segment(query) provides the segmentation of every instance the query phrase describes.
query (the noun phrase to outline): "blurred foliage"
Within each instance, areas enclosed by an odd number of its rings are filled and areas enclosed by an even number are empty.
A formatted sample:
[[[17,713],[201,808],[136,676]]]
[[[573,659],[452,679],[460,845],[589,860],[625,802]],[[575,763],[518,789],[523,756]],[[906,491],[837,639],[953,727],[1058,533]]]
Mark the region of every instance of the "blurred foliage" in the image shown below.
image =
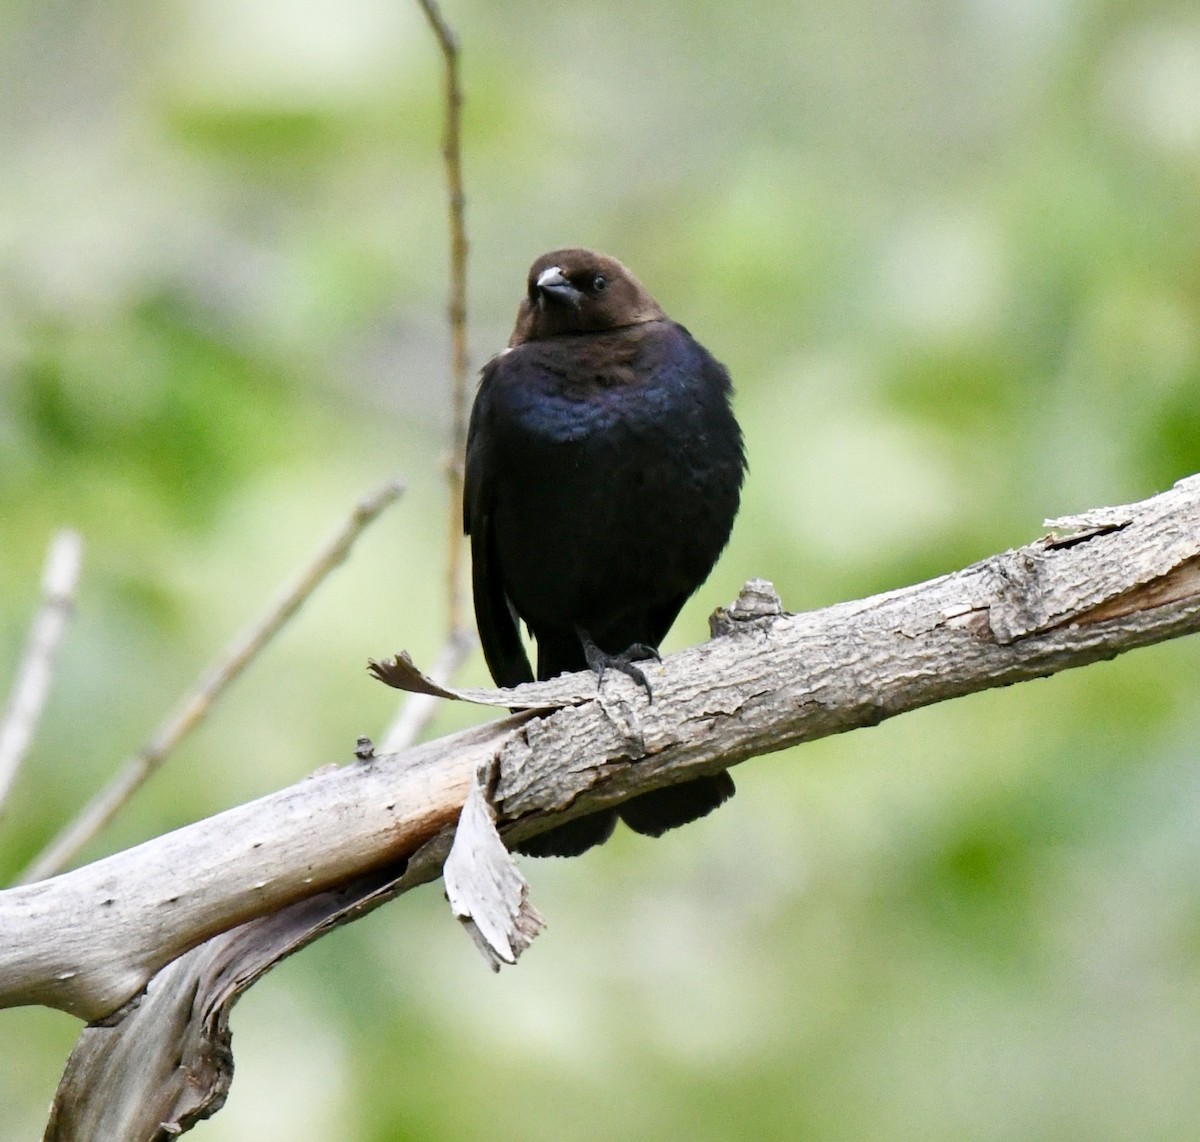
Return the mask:
[[[527,265],[541,250],[575,242],[613,251],[732,369],[752,460],[745,504],[732,547],[671,635],[676,647],[702,638],[705,614],[753,574],[772,578],[792,609],[815,607],[943,572],[1038,535],[1043,517],[1142,497],[1200,468],[1200,16],[1186,3],[1037,0],[916,3],[493,5],[464,0],[446,8],[464,46],[474,356],[479,364],[504,343]],[[430,888],[322,941],[253,989],[234,1017],[238,1073],[227,1109],[195,1133],[204,1139],[587,1139],[1188,1140],[1200,1135],[1200,717],[1198,649],[1187,640],[1036,684],[967,698],[740,768],[740,797],[704,823],[656,843],[625,834],[584,860],[527,867],[549,929],[517,969],[491,978]],[[202,729],[88,853],[92,857],[295,781],[385,725],[394,703],[363,671],[364,659],[405,646],[429,662],[442,635],[447,351],[439,61],[416,6],[357,0],[71,4],[8,0],[0,25],[0,689],[18,658],[46,543],[60,524],[80,527],[88,543],[79,607],[40,739],[0,830],[0,871],[13,875],[145,736],[174,699],[365,490],[399,469],[411,488]],[[23,1009],[0,1014],[0,1139],[36,1138],[76,1025],[63,1014]],[[482,715],[448,708],[435,733]]]

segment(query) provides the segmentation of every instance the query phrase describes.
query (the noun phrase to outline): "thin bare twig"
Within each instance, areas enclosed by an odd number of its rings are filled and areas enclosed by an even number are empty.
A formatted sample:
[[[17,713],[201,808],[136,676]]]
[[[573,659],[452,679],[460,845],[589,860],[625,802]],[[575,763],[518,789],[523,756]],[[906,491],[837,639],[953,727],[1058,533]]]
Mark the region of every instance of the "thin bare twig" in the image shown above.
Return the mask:
[[[442,702],[436,695],[410,693],[384,735],[376,752],[387,754],[399,752],[413,745],[427,726]],[[476,643],[474,636],[464,629],[451,630],[428,674],[440,686],[448,686]]]
[[[331,572],[344,561],[356,539],[371,522],[403,493],[403,484],[395,478],[359,500],[354,509],[302,572],[280,592],[259,618],[236,637],[159,727],[146,745],[125,763],[110,783],[98,793],[25,870],[18,883],[42,880],[57,873],[106,825],[135,792],[157,770],[183,738],[203,720],[222,693],[237,678]]]
[[[445,120],[443,143],[449,210],[450,249],[450,277],[448,311],[452,345],[450,457],[447,466],[450,505],[449,518],[449,553],[447,573],[448,620],[452,638],[464,628],[461,509],[463,486],[463,469],[467,427],[468,375],[466,270],[468,245],[466,233],[461,153],[461,111],[463,99],[458,67],[459,51],[456,37],[444,19],[435,0],[418,0],[438,41],[444,64]]]
[[[54,536],[47,553],[41,584],[42,602],[31,624],[24,652],[0,727],[0,815],[36,732],[53,677],[57,652],[74,607],[74,599],[82,559],[83,541],[78,532],[64,528]]]

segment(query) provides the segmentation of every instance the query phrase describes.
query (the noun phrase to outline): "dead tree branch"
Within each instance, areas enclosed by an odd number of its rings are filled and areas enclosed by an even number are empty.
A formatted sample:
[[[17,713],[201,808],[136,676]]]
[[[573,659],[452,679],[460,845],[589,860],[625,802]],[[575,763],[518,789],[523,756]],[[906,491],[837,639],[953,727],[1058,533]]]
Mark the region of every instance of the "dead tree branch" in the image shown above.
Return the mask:
[[[214,934],[405,860],[454,824],[480,765],[499,764],[493,800],[506,840],[532,835],[571,816],[793,744],[879,722],[886,717],[967,693],[1052,674],[1200,629],[1200,476],[1150,500],[1057,523],[1074,534],[1044,539],[927,583],[801,615],[783,615],[761,587],[716,616],[714,640],[669,657],[655,672],[653,704],[621,677],[606,679],[601,694],[586,673],[504,691],[456,692],[462,697],[534,710],[396,754],[320,772],[305,782],[42,883],[0,891],[0,1006],[35,1003],[58,1007],[92,1021],[109,1015],[138,993],[161,967]],[[415,672],[384,667],[382,673],[420,689]]]

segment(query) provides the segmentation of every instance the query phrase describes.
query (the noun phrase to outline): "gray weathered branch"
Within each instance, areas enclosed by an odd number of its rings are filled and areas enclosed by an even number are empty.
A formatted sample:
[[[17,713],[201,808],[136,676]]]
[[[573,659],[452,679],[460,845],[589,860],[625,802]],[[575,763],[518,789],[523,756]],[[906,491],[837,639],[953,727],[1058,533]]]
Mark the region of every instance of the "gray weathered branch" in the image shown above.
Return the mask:
[[[126,1004],[167,963],[215,934],[405,860],[454,824],[479,766],[498,763],[494,802],[506,840],[532,835],[571,815],[803,741],[859,727],[946,698],[1054,673],[1200,629],[1200,476],[1148,501],[1057,523],[1075,534],[1048,538],[927,583],[801,615],[774,614],[770,594],[759,588],[716,617],[714,640],[672,656],[653,672],[654,702],[621,676],[606,678],[600,696],[588,674],[469,696],[534,710],[396,754],[321,771],[305,782],[47,881],[0,892],[0,1006],[44,1003],[96,1021]]]

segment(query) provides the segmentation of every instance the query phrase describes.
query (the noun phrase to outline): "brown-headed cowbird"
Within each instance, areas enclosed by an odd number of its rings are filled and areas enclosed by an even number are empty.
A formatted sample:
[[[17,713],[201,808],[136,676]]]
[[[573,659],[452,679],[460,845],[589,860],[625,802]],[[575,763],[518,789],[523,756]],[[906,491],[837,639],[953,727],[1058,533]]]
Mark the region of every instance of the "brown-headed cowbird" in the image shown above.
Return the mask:
[[[509,687],[533,678],[517,624],[523,619],[537,644],[537,678],[584,669],[620,669],[650,689],[635,661],[653,657],[687,598],[702,584],[730,536],[746,466],[741,432],[731,410],[729,373],[680,325],[671,321],[635,277],[617,260],[585,249],[560,249],[534,261],[509,346],[485,366],[471,416],[466,455],[464,526],[471,539],[475,612],[485,657],[496,684]],[[734,793],[732,778],[724,772],[642,794],[619,807],[580,817],[517,846],[530,855],[575,855],[607,839],[619,814],[634,830],[652,836],[705,815]]]

